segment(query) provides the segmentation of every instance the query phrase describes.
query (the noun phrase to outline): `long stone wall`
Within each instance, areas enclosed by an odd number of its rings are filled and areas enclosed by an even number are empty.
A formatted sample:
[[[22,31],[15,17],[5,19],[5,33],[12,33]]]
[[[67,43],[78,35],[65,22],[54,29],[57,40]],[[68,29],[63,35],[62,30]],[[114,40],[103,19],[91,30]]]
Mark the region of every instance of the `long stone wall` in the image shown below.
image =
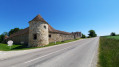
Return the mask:
[[[80,37],[79,35],[72,35],[74,34],[69,35],[56,33],[49,33],[49,37],[48,35],[49,39],[49,43],[57,41],[62,41],[69,40],[77,38],[81,38]],[[13,40],[14,42],[14,44],[21,44],[22,41],[24,44],[24,45],[28,45],[29,39],[29,33],[25,33],[27,34],[24,34],[10,38],[9,40]],[[39,36],[38,38],[40,38]]]
[[[49,33],[49,40],[50,44],[52,42],[58,41],[62,41],[74,39],[74,36],[72,35],[61,34],[55,33]]]
[[[81,32],[80,34],[74,33],[76,34],[64,34],[56,33],[52,33],[50,32],[48,37],[49,39],[49,43],[57,41],[63,41],[67,40],[76,39],[81,37]],[[29,41],[29,33],[26,33],[21,35],[15,36],[13,37],[8,40],[13,40],[14,44],[21,44],[22,41],[24,45],[28,45]],[[38,39],[40,38],[39,36]],[[33,39],[33,38],[32,37],[32,39]]]

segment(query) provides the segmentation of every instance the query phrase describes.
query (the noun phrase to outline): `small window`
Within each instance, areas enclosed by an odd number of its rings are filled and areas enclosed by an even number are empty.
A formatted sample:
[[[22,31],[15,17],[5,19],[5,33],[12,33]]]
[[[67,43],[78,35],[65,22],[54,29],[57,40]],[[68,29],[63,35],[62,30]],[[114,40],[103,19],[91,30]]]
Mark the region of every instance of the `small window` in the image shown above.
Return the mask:
[[[43,27],[46,29],[46,26]]]
[[[51,35],[48,36],[51,38]]]
[[[33,37],[34,40],[38,39],[37,38],[37,34],[34,34]]]

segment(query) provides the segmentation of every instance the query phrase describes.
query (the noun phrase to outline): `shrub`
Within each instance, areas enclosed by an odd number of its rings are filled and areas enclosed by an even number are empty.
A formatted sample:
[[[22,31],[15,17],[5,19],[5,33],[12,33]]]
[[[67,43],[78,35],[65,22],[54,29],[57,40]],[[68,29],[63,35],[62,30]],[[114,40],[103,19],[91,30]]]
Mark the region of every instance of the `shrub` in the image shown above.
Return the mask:
[[[116,36],[115,32],[113,32],[109,35],[113,36]]]
[[[91,38],[91,36],[86,37],[89,38]]]
[[[82,38],[86,38],[87,37],[83,34],[82,33]]]

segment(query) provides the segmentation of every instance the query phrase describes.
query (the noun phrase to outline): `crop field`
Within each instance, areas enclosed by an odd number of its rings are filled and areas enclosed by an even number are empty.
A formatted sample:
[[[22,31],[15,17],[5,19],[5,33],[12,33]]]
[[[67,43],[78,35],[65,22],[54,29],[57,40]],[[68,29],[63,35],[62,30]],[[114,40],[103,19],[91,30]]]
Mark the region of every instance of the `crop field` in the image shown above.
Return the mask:
[[[107,38],[115,39],[119,40],[119,36],[107,36]]]
[[[100,41],[99,52],[99,56],[98,67],[119,67],[119,36],[107,36],[103,37],[100,37]]]

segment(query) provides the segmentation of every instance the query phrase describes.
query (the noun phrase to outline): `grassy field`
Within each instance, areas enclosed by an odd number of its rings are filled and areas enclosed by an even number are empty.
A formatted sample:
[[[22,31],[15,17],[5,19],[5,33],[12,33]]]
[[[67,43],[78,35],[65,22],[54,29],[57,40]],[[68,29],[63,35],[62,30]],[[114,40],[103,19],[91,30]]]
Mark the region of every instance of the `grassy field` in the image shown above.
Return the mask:
[[[115,39],[119,40],[119,36],[107,36],[107,38]]]
[[[44,46],[40,47],[31,47],[29,48],[25,46],[19,45],[13,45],[11,50],[9,46],[6,45],[8,44],[4,44],[0,43],[0,51],[5,51],[18,50],[25,50],[30,49],[41,48],[50,46],[57,45],[70,42],[75,41],[80,39],[75,39],[71,40],[67,40],[63,42],[56,42],[56,45],[54,42]]]
[[[119,67],[119,36],[108,36],[104,37],[100,37],[100,41],[99,52],[99,58],[98,67]]]

